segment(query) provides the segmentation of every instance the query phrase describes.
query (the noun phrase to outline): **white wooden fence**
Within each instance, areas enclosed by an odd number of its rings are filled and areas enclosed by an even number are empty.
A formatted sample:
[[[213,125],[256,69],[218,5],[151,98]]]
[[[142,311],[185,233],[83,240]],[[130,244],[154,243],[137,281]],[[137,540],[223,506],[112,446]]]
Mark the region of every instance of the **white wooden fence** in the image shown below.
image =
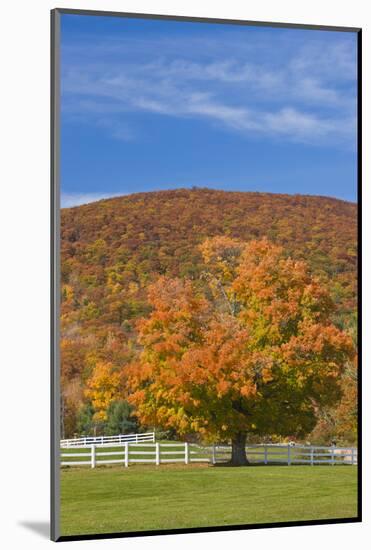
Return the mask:
[[[150,463],[158,465],[161,463],[175,463],[179,462],[187,464],[191,462],[204,461],[209,461],[209,457],[199,457],[191,456],[199,453],[190,449],[189,443],[131,443],[127,441],[122,445],[93,444],[88,447],[80,447],[81,451],[86,451],[88,452],[61,452],[61,466],[76,466],[89,465],[93,468],[98,465],[103,464],[110,464],[121,463],[127,467],[131,463]],[[100,457],[108,457],[108,459],[100,459]],[[72,458],[74,460],[65,460]],[[80,448],[75,448],[76,451]]]
[[[246,446],[246,455],[250,463],[271,464],[308,464],[312,465],[323,464],[328,464],[332,465],[341,464],[346,464],[357,465],[357,448],[345,447],[297,445],[265,444],[258,444]],[[231,446],[217,446],[215,449],[215,462],[224,462],[230,459],[231,453]]]
[[[225,463],[231,459],[231,447],[218,445],[208,446],[203,446],[186,443],[134,443],[127,441],[123,443],[103,443],[83,445],[79,447],[75,445],[71,452],[66,452],[65,447],[61,454],[61,466],[80,466],[89,465],[93,468],[102,464],[121,464],[127,467],[131,464],[138,463],[145,463],[159,465],[163,463],[181,463],[188,464],[198,462],[207,462],[212,464]],[[272,464],[308,464],[313,465],[326,464],[333,465],[346,464],[357,465],[357,448],[350,448],[279,445],[249,445],[246,449],[247,458],[251,463]]]
[[[146,433],[126,434],[122,434],[111,436],[90,436],[79,438],[71,439],[67,439],[61,440],[60,444],[62,448],[77,447],[85,447],[98,444],[102,445],[105,444],[115,445],[118,444],[122,444],[126,442],[132,442],[136,443],[143,442],[155,442],[155,432],[148,432]]]

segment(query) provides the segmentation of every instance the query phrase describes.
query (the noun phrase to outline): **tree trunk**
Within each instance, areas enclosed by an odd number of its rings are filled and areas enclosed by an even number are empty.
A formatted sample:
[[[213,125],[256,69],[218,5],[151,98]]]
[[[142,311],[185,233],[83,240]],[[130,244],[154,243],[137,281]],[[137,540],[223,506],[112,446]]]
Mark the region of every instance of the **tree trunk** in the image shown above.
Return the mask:
[[[248,460],[247,460],[245,447],[246,443],[247,433],[245,432],[238,432],[232,439],[232,451],[231,464],[235,466],[244,466],[249,464]]]

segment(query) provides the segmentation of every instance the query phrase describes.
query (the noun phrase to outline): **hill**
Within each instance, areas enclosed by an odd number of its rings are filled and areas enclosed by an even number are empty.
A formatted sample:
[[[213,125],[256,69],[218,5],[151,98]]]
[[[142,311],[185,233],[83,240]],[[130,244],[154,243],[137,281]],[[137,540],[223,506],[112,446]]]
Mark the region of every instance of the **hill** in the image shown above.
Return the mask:
[[[283,246],[288,255],[308,261],[315,273],[330,280],[333,296],[338,308],[335,321],[344,328],[354,324],[356,306],[357,208],[355,204],[327,197],[241,192],[228,192],[196,188],[134,194],[61,210],[62,292],[61,317],[62,339],[62,383],[69,400],[81,401],[84,384],[97,360],[101,359],[122,365],[130,356],[130,344],[135,338],[135,320],[149,312],[146,296],[146,286],[160,274],[197,279],[204,268],[198,246],[207,236],[226,235],[246,241],[264,237]]]

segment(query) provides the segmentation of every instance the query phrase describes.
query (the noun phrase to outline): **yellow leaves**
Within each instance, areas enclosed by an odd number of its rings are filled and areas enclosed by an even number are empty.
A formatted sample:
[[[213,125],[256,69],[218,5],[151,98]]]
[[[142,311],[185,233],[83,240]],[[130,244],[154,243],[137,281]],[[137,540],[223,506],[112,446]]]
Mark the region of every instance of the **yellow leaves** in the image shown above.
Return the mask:
[[[61,293],[63,302],[71,302],[74,296],[74,291],[72,286],[67,284],[63,285],[62,286]]]
[[[102,263],[104,260],[107,253],[107,242],[103,239],[97,239],[96,241],[86,246],[86,257],[88,261],[93,262]]]
[[[190,422],[190,426],[191,430],[197,433],[200,429],[199,421],[198,420],[194,420]]]
[[[235,270],[238,264],[239,258],[244,248],[245,244],[235,239],[224,236],[217,236],[217,237],[206,239],[199,247],[205,263],[213,275],[221,279],[221,282],[226,282],[231,280],[235,275]]]
[[[108,362],[98,362],[95,367],[92,376],[88,379],[85,394],[88,399],[90,399],[96,412],[102,419],[106,419],[106,412],[111,402],[117,400],[121,394],[122,375],[119,371],[115,370],[112,364]]]
[[[272,381],[274,378],[271,368],[263,368],[261,371],[262,380],[266,383]]]
[[[106,420],[107,420],[107,415],[106,411],[97,411],[99,412],[95,412],[93,416],[93,420],[98,423],[102,422]]]
[[[139,287],[138,283],[131,281],[133,282],[129,282],[128,289],[129,296],[130,295],[134,295],[138,292],[139,288]]]

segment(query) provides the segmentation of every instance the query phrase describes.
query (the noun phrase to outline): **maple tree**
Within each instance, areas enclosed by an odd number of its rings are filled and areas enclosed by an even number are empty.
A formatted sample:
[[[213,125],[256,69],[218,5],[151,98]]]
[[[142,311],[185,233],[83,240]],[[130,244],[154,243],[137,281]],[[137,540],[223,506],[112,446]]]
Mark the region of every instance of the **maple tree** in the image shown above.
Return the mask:
[[[245,445],[248,434],[304,435],[314,429],[317,407],[336,403],[341,397],[340,378],[346,363],[355,356],[351,337],[331,322],[334,305],[328,290],[321,280],[311,274],[306,263],[286,256],[282,248],[265,240],[242,243],[228,237],[217,237],[205,241],[201,247],[205,268],[201,283],[194,281],[163,276],[149,287],[148,298],[153,312],[138,323],[138,341],[142,349],[136,361],[125,370],[126,382],[130,390],[129,399],[141,421],[148,424],[159,424],[166,428],[175,427],[179,435],[197,431],[205,440],[214,441],[230,439],[232,443],[232,463],[238,465],[247,464]]]

